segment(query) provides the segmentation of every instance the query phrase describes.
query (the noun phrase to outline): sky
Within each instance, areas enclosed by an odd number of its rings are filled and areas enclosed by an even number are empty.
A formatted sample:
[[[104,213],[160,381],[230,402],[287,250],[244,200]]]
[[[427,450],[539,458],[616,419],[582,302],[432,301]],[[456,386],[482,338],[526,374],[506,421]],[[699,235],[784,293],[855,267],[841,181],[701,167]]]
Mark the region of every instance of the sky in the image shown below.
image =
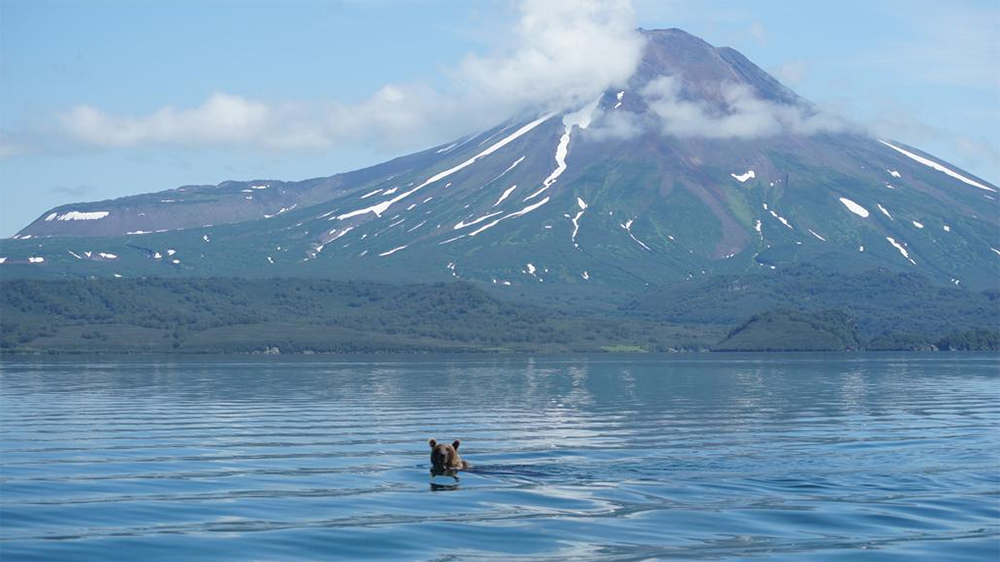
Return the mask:
[[[715,45],[733,47],[828,114],[854,123],[875,135],[913,145],[995,184],[1000,182],[1000,1],[874,0],[643,0],[341,1],[102,1],[0,0],[0,237],[9,237],[54,206],[164,190],[184,185],[260,179],[299,180],[353,170],[448,141],[519,114],[566,108],[628,78],[642,49],[634,29],[681,28]]]

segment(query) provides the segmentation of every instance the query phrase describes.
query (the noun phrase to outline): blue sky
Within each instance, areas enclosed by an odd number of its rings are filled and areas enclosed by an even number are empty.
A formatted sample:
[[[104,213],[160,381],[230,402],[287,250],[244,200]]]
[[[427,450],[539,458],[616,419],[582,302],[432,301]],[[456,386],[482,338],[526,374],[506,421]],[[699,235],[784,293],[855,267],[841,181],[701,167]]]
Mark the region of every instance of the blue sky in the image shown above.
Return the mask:
[[[999,1],[871,0],[840,1],[588,0],[569,5],[560,2],[356,1],[73,2],[0,0],[0,236],[9,237],[54,205],[163,190],[187,184],[214,184],[230,179],[305,179],[354,169],[446,141],[539,103],[556,103],[590,72],[605,72],[593,81],[613,81],[622,68],[616,47],[631,28],[679,27],[717,46],[731,46],[808,99],[883,136],[911,144],[997,184],[1000,179],[1000,5]],[[566,54],[562,74],[531,66],[533,49]],[[574,11],[586,14],[568,28],[557,21]],[[581,43],[578,34],[589,38],[580,50],[561,48]]]

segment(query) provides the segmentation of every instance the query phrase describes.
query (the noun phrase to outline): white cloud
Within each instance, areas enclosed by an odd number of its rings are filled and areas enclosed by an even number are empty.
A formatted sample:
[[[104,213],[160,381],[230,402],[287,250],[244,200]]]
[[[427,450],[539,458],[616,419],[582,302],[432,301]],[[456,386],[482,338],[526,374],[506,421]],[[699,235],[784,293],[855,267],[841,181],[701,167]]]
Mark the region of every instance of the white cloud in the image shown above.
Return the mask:
[[[63,130],[81,143],[103,147],[117,147],[147,144],[172,143],[197,145],[223,143],[241,144],[248,138],[260,135],[274,118],[274,111],[264,104],[237,96],[218,93],[213,95],[199,107],[185,110],[178,110],[168,106],[143,117],[128,117],[109,115],[89,105],[75,106],[67,113],[58,117]]]
[[[631,112],[614,110],[602,112],[598,109],[598,114],[594,116],[593,123],[587,130],[584,136],[592,140],[602,140],[610,138],[617,139],[629,139],[639,136],[648,130],[639,114]]]
[[[485,127],[522,112],[569,108],[593,99],[606,89],[624,83],[633,73],[641,57],[645,41],[635,29],[635,16],[628,0],[592,0],[572,1],[525,0],[518,5],[519,20],[500,49],[489,55],[470,54],[445,73],[447,88],[436,89],[420,84],[389,84],[359,103],[269,103],[229,93],[215,93],[197,107],[180,109],[170,106],[139,116],[117,115],[89,105],[78,105],[57,117],[57,132],[84,147],[113,148],[165,145],[185,147],[220,146],[244,146],[272,150],[319,149],[346,143],[373,143],[392,148],[417,148]]]
[[[1000,154],[995,147],[985,140],[961,136],[955,139],[955,147],[958,152],[962,154],[965,158],[974,163],[989,166],[996,171],[1000,166]]]
[[[767,36],[763,24],[755,21],[751,24],[750,31],[751,35],[757,43],[759,45],[763,46],[767,44]]]
[[[720,139],[733,138],[745,139],[766,137],[784,133],[803,135],[822,133],[842,132],[849,129],[850,125],[838,117],[803,106],[777,103],[755,97],[748,87],[738,84],[718,84],[721,104],[686,99],[682,94],[680,80],[667,76],[653,80],[641,90],[650,108],[660,119],[663,134],[681,137],[694,137]]]
[[[808,75],[808,66],[803,62],[789,62],[782,65],[773,71],[773,76],[786,85],[793,86],[797,85],[803,82]]]
[[[610,86],[624,84],[634,71],[642,55],[644,40],[635,30],[635,16],[630,4],[622,0],[593,0],[578,2],[557,2],[545,0],[530,0],[522,4],[522,15],[510,44],[511,56],[504,52],[492,57],[467,56],[458,69],[458,83],[482,96],[519,105],[530,105],[566,107],[588,102]]]

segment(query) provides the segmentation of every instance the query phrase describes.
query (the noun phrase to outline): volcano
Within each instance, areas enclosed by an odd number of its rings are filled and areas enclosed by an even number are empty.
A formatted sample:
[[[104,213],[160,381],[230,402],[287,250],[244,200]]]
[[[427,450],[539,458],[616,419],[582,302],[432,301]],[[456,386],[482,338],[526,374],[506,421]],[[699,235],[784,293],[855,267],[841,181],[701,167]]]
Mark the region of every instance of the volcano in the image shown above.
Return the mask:
[[[715,47],[679,29],[645,31],[645,54],[630,81],[574,108],[514,118],[485,131],[362,170],[298,182],[270,180],[230,181],[214,186],[186,186],[164,192],[62,206],[48,211],[2,245],[4,277],[320,277],[329,279],[428,282],[462,279],[504,291],[627,293],[719,275],[776,275],[786,268],[810,263],[831,272],[889,271],[919,274],[940,285],[994,289],[1000,274],[1000,229],[996,186],[916,148],[889,138],[874,138],[861,129],[823,113],[734,50]]]

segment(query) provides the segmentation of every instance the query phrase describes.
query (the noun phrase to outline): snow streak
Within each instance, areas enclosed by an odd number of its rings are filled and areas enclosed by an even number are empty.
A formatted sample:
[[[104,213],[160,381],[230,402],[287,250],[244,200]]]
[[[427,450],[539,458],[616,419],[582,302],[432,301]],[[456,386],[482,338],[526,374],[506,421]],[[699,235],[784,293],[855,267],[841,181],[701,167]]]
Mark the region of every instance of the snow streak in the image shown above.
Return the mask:
[[[631,231],[631,227],[635,219],[630,219],[625,223],[619,225],[627,232],[630,237],[647,251],[651,251],[651,249],[645,244],[634,236],[634,235]]]
[[[879,140],[879,142],[916,161],[932,168],[967,184],[987,191],[996,192],[997,190],[977,182],[962,175],[938,163],[893,145],[885,141]]]
[[[342,214],[337,217],[340,221],[373,212],[379,218],[392,205],[404,199],[428,185],[451,175],[469,166],[478,160],[493,153],[507,145],[555,115],[555,113],[549,113],[525,125],[510,135],[462,163],[432,176],[417,186],[390,199],[372,206]]]
[[[600,98],[576,112],[565,115],[562,121],[565,127],[564,133],[561,137],[557,146],[555,155],[556,167],[543,182],[543,187],[525,198],[524,202],[531,200],[548,189],[567,168],[566,158],[571,137],[572,127],[577,126],[581,129],[586,129],[589,125]]]

